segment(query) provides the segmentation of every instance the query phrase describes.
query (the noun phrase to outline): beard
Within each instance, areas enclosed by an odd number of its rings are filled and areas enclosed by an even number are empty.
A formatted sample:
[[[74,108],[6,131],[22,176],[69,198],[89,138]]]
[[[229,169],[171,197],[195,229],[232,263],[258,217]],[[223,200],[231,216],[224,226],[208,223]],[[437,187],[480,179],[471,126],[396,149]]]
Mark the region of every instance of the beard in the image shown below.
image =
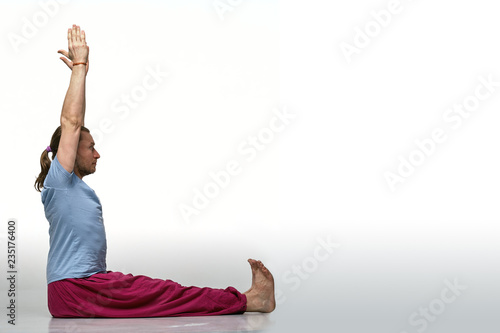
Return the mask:
[[[95,171],[95,165],[93,164],[89,165],[91,166],[86,166],[81,164],[77,161],[75,165],[75,168],[81,176],[82,178],[87,175],[93,174]]]

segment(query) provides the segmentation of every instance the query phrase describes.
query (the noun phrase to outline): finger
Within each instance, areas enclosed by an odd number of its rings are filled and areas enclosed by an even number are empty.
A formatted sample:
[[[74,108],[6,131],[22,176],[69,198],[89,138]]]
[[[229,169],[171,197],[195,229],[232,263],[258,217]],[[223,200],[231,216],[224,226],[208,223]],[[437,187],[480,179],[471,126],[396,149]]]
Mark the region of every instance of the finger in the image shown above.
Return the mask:
[[[67,35],[68,41],[68,47],[71,47],[72,45],[72,40],[71,42],[72,36],[72,30],[70,27],[68,30],[68,37]]]
[[[84,29],[83,31],[82,29],[81,34],[82,41],[85,45],[86,43],[86,37]]]
[[[71,62],[65,58],[61,57],[60,58],[71,70],[72,68],[72,62]]]
[[[76,26],[76,36],[75,36],[77,41],[81,41],[80,30],[80,26]]]
[[[65,57],[69,57],[69,55],[67,51],[63,50],[58,50],[57,52],[65,56]]]
[[[76,41],[76,25],[73,25],[71,33],[71,38],[72,42]]]
[[[76,31],[76,27],[74,24],[73,27],[71,29],[71,34],[70,38],[71,44],[72,47],[75,42],[76,42],[75,37],[76,33],[75,29]]]

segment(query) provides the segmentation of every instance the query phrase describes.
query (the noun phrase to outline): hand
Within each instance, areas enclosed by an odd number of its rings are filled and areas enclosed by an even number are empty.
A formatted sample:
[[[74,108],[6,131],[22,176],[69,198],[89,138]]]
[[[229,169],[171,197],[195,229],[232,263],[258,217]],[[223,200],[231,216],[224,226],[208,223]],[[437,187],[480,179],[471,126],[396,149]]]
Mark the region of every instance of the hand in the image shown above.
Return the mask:
[[[80,27],[73,24],[73,28],[68,29],[68,51],[62,50],[58,50],[58,52],[66,57],[59,57],[72,71],[73,67],[73,63],[79,63],[83,62],[86,63],[86,73],[88,72],[89,66],[89,48],[86,43],[85,33],[82,29],[80,32]]]

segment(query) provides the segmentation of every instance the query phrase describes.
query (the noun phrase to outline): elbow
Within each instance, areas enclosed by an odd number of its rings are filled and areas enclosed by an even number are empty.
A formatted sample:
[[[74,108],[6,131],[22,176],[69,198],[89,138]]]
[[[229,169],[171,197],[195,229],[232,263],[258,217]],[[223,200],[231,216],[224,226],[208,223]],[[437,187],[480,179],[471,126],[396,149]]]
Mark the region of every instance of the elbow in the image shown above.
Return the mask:
[[[61,115],[61,117],[60,122],[62,127],[65,127],[78,128],[85,125],[84,124],[83,119],[81,119],[81,117],[70,117],[63,115]]]

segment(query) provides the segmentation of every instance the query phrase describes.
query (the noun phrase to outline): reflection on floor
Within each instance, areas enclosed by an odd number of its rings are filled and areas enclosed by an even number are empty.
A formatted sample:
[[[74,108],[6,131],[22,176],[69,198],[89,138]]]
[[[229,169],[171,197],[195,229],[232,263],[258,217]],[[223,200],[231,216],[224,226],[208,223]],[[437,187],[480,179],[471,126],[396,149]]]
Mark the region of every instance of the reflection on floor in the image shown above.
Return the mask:
[[[192,317],[149,318],[113,319],[103,318],[95,319],[63,319],[51,318],[49,325],[49,333],[64,332],[104,332],[108,333],[113,332],[142,332],[146,333],[161,332],[237,332],[252,331],[264,329],[268,323],[268,316],[261,314],[245,314],[241,315],[214,316]]]
[[[20,319],[15,327],[8,327],[6,332],[40,333],[44,332],[55,333],[98,333],[102,332],[109,333],[118,332],[122,333],[135,332],[147,333],[166,332],[181,332],[185,333],[196,332],[241,332],[265,330],[272,325],[268,314],[250,313],[239,315],[209,316],[191,317],[146,318],[131,318],[123,319],[101,318],[88,319],[84,318],[47,318],[44,316],[31,316],[27,318]],[[5,332],[1,328],[0,331]]]

